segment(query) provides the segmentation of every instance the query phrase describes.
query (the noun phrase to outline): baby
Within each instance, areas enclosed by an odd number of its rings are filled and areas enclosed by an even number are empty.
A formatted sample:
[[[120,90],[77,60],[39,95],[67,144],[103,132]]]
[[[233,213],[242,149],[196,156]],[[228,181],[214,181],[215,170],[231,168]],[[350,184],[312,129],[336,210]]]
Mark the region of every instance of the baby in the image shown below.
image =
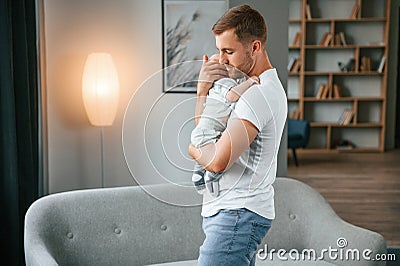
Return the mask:
[[[254,76],[246,80],[245,75],[231,66],[226,65],[228,72],[229,78],[223,78],[214,82],[213,87],[209,90],[204,109],[198,124],[192,132],[191,135],[191,142],[194,146],[199,147],[216,142],[226,128],[228,119],[235,104],[246,90],[255,84],[259,84],[259,80],[257,76]],[[196,163],[193,171],[192,180],[196,188],[198,193],[203,194],[206,187],[210,194],[216,197],[219,193],[219,180],[223,173],[207,172],[200,164]],[[219,55],[213,55],[210,59],[218,62]]]

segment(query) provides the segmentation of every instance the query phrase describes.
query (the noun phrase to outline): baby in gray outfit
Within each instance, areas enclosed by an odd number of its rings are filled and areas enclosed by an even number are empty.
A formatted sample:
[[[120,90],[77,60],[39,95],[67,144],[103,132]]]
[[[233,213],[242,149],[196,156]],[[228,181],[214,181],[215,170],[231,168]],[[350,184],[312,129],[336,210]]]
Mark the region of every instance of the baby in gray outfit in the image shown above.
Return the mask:
[[[229,78],[223,78],[214,82],[213,87],[209,90],[204,109],[198,124],[191,133],[191,143],[198,148],[211,143],[215,143],[220,137],[222,133],[226,128],[228,119],[236,103],[244,92],[253,85],[259,83],[258,77],[254,76],[246,80],[244,74],[238,75],[238,70],[233,69],[233,67],[227,66]],[[193,171],[192,180],[196,188],[198,193],[203,194],[206,188],[210,194],[216,197],[219,193],[219,180],[223,173],[207,172],[201,164],[196,163]],[[218,60],[215,55],[210,58],[210,60]]]

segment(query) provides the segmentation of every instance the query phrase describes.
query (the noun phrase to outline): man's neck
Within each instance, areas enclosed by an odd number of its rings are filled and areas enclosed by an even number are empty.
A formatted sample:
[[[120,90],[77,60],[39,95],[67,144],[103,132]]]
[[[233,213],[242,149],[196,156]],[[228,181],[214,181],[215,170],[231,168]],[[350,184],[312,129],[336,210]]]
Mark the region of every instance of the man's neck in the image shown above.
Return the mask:
[[[257,58],[254,66],[252,70],[248,74],[250,77],[256,75],[254,76],[258,76],[260,75],[267,70],[274,68],[270,62],[267,52],[265,51]]]

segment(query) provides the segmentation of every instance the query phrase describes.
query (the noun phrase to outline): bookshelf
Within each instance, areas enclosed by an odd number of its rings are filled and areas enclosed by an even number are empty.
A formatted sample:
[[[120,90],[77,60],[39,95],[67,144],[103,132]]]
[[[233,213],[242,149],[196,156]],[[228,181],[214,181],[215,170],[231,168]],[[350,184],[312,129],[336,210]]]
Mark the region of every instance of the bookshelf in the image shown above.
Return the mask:
[[[324,0],[290,0],[289,15],[289,31],[288,96],[289,116],[309,121],[311,126],[310,141],[305,151],[346,152],[384,152],[384,143],[386,108],[386,102],[388,39],[390,4],[390,0],[342,0],[338,1]],[[352,143],[351,147],[344,148],[340,143]]]

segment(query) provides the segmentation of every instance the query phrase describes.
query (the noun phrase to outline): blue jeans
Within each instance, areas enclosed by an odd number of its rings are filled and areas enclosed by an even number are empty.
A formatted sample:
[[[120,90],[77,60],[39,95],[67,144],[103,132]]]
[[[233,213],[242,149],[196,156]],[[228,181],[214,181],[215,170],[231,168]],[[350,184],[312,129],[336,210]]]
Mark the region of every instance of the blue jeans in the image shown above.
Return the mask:
[[[244,208],[231,210],[221,210],[216,214],[210,217],[203,217],[203,230],[206,236],[203,244],[200,248],[200,255],[198,261],[198,266],[210,266],[227,265],[234,266],[255,265],[257,249],[259,245],[271,226],[272,220],[263,217]]]

